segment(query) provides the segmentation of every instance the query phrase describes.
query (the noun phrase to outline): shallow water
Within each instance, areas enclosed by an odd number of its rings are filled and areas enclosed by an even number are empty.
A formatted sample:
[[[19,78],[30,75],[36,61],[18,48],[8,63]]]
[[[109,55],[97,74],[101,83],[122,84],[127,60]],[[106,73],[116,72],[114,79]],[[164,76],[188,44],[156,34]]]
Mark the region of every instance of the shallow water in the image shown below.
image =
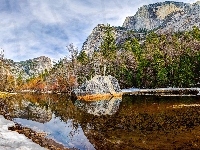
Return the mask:
[[[77,100],[72,100],[65,95],[37,95],[27,94],[25,95],[18,95],[4,100],[0,100],[1,111],[7,111],[14,121],[38,131],[43,131],[47,133],[49,138],[51,138],[69,148],[74,148],[83,150],[88,149],[166,149],[181,148],[200,148],[200,97],[170,97],[148,96],[128,96],[118,99],[103,100],[95,102],[85,102]]]

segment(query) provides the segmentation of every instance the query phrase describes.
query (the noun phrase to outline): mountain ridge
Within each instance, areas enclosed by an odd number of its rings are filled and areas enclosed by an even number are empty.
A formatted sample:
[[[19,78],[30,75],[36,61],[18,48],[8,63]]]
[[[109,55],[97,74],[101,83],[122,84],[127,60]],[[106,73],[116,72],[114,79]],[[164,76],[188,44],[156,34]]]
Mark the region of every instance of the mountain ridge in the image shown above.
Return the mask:
[[[9,74],[13,75],[16,78],[21,77],[23,79],[27,79],[38,75],[46,71],[49,71],[52,67],[52,63],[51,59],[45,56],[41,56],[39,57],[35,57],[37,58],[30,59],[23,61],[16,62],[10,59],[5,59],[4,62],[4,66],[7,66],[9,71]]]
[[[134,16],[127,16],[122,26],[116,27],[117,26],[112,26],[113,30],[113,34],[116,41],[116,44],[123,43],[123,39],[128,38],[128,32],[132,31],[135,32],[132,36],[137,36],[138,32],[144,34],[142,33],[147,34],[143,32],[146,31],[154,31],[154,32],[159,34],[185,31],[192,30],[193,26],[195,26],[200,27],[200,20],[198,14],[200,14],[200,1],[196,1],[198,2],[192,4],[188,3],[171,1],[167,1],[163,2],[159,2],[147,5],[144,5],[138,9]],[[107,26],[102,24],[96,26],[83,44],[82,49],[82,51],[84,51],[90,56],[92,55],[94,51],[98,51],[100,46],[103,41],[103,37],[105,33],[105,30],[102,30],[102,26]],[[144,35],[142,35],[142,40],[144,40]],[[187,21],[189,17],[191,21]]]
[[[160,2],[152,4],[146,5],[144,5],[138,9],[138,10],[134,16],[127,16],[122,26],[130,30],[138,30],[141,28],[147,29],[148,30],[152,30],[158,27],[164,22],[166,17],[174,12],[186,10],[188,10],[190,6],[190,4],[181,2],[170,1],[166,1],[164,2]]]

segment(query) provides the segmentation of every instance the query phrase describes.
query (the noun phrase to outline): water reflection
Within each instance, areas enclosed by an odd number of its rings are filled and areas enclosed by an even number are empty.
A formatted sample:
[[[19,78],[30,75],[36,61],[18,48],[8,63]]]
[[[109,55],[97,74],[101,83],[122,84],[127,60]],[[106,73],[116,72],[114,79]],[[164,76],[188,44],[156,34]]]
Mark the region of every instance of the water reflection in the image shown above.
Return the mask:
[[[57,142],[61,143],[65,146],[69,148],[86,149],[94,150],[92,149],[94,149],[93,145],[92,145],[84,134],[84,133],[80,125],[78,124],[76,128],[74,127],[73,120],[69,120],[66,122],[62,121],[60,117],[55,117],[54,113],[52,116],[52,118],[50,121],[43,124],[40,123],[35,121],[24,119],[19,118],[15,118],[14,121],[31,128],[37,131],[43,131],[47,133],[49,138],[55,139]]]
[[[89,102],[85,102],[80,100],[76,100],[74,104],[75,106],[88,113],[91,114],[99,116],[104,115],[111,115],[115,114],[118,110],[121,102],[122,100],[121,98],[117,98],[113,97],[109,100],[101,100]]]
[[[24,118],[30,120],[31,120],[42,123],[49,122],[52,118],[52,114],[51,109],[49,109],[44,106],[43,107],[39,106],[39,104],[24,100],[23,98],[20,103],[21,104],[17,103],[14,103],[13,106],[13,114],[12,114],[14,118]]]
[[[200,140],[195,140],[195,137],[200,137],[200,97],[169,97],[147,96],[127,96],[120,99],[103,100],[94,102],[73,101],[68,97],[64,95],[17,95],[0,102],[1,113],[4,109],[17,122],[25,126],[27,126],[37,130],[41,130],[47,132],[49,137],[54,139],[69,148],[86,149],[126,149],[166,149],[199,148],[194,145],[200,146]],[[175,106],[182,106],[178,109],[173,107]]]

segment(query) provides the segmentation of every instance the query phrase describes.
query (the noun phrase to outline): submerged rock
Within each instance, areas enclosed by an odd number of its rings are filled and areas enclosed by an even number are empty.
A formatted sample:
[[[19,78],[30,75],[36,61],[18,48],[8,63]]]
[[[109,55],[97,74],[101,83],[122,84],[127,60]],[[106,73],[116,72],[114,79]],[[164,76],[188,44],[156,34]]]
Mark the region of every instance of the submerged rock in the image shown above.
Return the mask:
[[[87,81],[80,86],[79,88],[74,90],[75,95],[78,96],[83,95],[100,94],[110,94],[112,95],[118,92],[121,92],[121,90],[117,79],[116,78],[111,76],[112,75],[107,76],[103,76],[97,75],[98,76],[94,76],[91,80]]]

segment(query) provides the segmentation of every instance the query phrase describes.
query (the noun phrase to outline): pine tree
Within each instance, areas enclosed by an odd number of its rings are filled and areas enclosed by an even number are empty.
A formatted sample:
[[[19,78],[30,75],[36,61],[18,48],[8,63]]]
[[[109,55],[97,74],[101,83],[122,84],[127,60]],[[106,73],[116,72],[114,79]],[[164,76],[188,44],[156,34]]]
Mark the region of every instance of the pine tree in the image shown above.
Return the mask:
[[[103,41],[100,47],[100,52],[102,52],[103,56],[106,58],[113,58],[115,56],[116,50],[117,48],[115,39],[113,33],[113,28],[108,24],[109,25],[105,26],[104,31],[105,29],[105,34],[103,38]]]
[[[86,53],[84,52],[86,51],[81,51],[77,57],[78,62],[80,62],[80,63],[85,65],[86,64],[89,62],[89,59]]]

